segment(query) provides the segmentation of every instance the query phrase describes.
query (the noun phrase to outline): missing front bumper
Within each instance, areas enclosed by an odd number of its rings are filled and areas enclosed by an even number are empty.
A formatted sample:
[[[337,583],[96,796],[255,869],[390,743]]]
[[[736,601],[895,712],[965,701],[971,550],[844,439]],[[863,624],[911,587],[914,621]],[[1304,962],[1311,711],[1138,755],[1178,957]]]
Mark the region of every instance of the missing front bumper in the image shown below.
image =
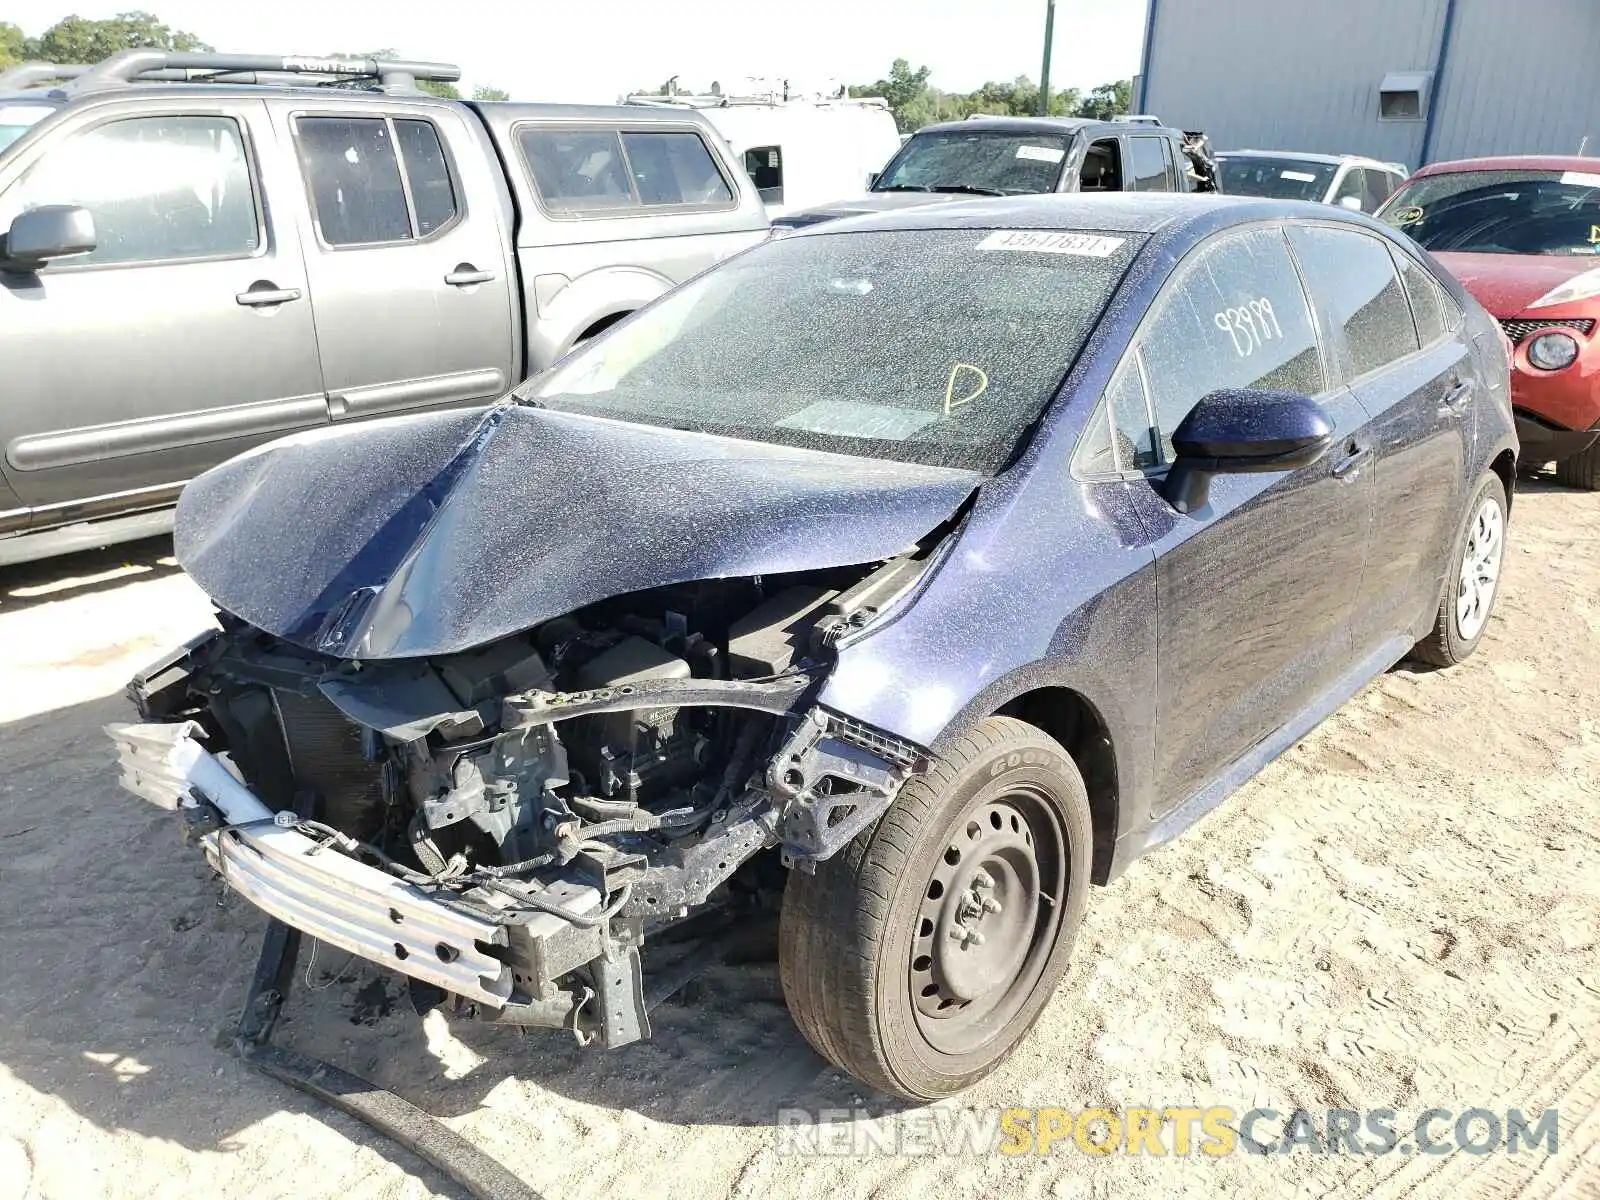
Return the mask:
[[[421,981],[497,1009],[504,1006],[513,988],[512,970],[493,950],[507,946],[505,927],[436,899],[416,887],[323,846],[289,825],[277,824],[276,815],[199,744],[197,724],[112,724],[105,729],[117,746],[124,788],[173,812],[209,803],[222,813],[227,826],[202,838],[207,859],[230,887],[266,913],[321,941]]]

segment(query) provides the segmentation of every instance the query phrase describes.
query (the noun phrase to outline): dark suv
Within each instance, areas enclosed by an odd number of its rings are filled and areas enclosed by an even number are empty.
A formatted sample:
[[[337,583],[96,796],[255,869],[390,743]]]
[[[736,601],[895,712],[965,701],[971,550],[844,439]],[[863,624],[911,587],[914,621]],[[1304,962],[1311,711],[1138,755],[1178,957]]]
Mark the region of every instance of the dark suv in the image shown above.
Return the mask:
[[[837,218],[950,199],[1047,193],[1144,191],[1169,193],[1208,190],[1204,168],[1193,169],[1186,141],[1199,136],[1146,122],[1092,120],[1079,118],[1020,118],[977,116],[964,120],[924,126],[910,138],[875,181],[867,196],[787,214],[773,221],[774,229],[804,227]]]

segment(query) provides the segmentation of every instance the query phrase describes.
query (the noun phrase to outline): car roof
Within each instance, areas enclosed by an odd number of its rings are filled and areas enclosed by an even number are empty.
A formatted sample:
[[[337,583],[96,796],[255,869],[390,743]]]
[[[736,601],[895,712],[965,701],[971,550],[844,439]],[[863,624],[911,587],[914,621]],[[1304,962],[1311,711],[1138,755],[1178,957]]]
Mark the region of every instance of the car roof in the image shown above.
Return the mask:
[[[1090,118],[1066,117],[1015,117],[978,115],[967,119],[942,122],[922,126],[915,133],[936,132],[971,132],[976,128],[996,132],[1048,134],[1071,134],[1090,128],[1106,127],[1113,130],[1164,129],[1164,126],[1137,125],[1130,123],[1117,124]]]
[[[1217,158],[1262,158],[1288,160],[1329,165],[1352,164],[1394,170],[1395,164],[1387,163],[1365,156],[1328,154],[1307,152],[1242,149],[1217,152]]]
[[[1600,175],[1600,158],[1592,157],[1548,155],[1529,156],[1513,156],[1485,157],[1434,163],[1420,169],[1414,174],[1421,176],[1484,170],[1531,170],[1576,171]]]
[[[461,101],[414,91],[398,95],[373,88],[339,88],[306,84],[154,83],[137,81],[75,95],[57,88],[41,88],[0,95],[5,101],[52,104],[100,102],[133,97],[291,97],[312,103],[347,104],[375,103],[381,105],[401,98],[408,102],[451,104],[466,103],[483,110],[486,116],[499,115],[508,119],[589,120],[638,124],[709,124],[699,110],[683,107],[628,105],[597,105],[510,101]]]
[[[795,236],[824,236],[830,233],[873,230],[916,231],[970,228],[1113,232],[1149,234],[1178,231],[1185,226],[1227,225],[1256,220],[1297,217],[1323,221],[1348,219],[1369,227],[1373,224],[1341,209],[1309,202],[1201,193],[1118,193],[1099,195],[1064,193],[966,200],[917,206],[822,223],[797,230]]]

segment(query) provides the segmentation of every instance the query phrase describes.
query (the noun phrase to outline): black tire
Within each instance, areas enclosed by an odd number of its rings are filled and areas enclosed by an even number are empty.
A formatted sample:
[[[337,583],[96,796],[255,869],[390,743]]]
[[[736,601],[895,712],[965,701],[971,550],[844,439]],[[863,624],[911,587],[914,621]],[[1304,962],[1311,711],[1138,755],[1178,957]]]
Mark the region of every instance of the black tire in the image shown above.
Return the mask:
[[[1088,891],[1092,844],[1091,815],[1081,774],[1061,746],[1032,726],[1008,717],[991,717],[954,743],[940,760],[905,785],[881,819],[813,873],[792,872],[786,886],[780,925],[780,975],[788,1007],[803,1035],[827,1061],[880,1092],[920,1102],[945,1097],[969,1086],[1000,1066],[1036,1021],[1066,970]]]
[[[1466,510],[1467,514],[1459,531],[1433,629],[1427,637],[1413,648],[1411,657],[1436,667],[1449,667],[1460,663],[1474,651],[1486,632],[1493,607],[1499,596],[1499,571],[1477,626],[1464,634],[1458,612],[1458,600],[1463,592],[1463,565],[1474,538],[1479,515],[1485,505],[1491,503],[1498,508],[1501,545],[1499,565],[1502,571],[1507,511],[1504,484],[1491,472],[1480,481]]]
[[[1556,481],[1565,486],[1592,491],[1600,490],[1600,439],[1582,452],[1557,462],[1555,469]]]

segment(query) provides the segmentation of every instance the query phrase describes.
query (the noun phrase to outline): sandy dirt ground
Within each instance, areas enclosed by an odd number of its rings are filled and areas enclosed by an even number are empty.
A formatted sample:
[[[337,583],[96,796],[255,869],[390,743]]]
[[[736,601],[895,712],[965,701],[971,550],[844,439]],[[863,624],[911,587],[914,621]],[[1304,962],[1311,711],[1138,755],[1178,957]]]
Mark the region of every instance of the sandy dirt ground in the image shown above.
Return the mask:
[[[282,1041],[365,1074],[443,1119],[549,1197],[1093,1197],[1122,1194],[1503,1197],[1600,1195],[1600,497],[1532,483],[1517,500],[1500,611],[1480,652],[1460,670],[1392,670],[1187,835],[1094,894],[1070,977],[1012,1063],[947,1109],[983,1115],[1010,1106],[1328,1107],[1560,1109],[1559,1151],[1485,1155],[1093,1157],[1068,1149],[1043,1158],[984,1153],[795,1158],[774,1129],[779,1108],[879,1107],[812,1054],[788,1021],[771,960],[718,967],[656,1013],[657,1038],[619,1053],[580,1052],[564,1039],[414,1017],[396,981],[325,950],[290,1004]],[[0,1197],[322,1197],[361,1200],[459,1196],[446,1178],[353,1121],[252,1072],[223,1049],[254,962],[264,919],[237,898],[225,902],[196,855],[180,850],[171,819],[116,789],[101,724],[130,714],[119,692],[130,671],[206,622],[207,607],[158,542],[0,573]],[[925,1118],[894,1112],[870,1118],[880,1134]]]

